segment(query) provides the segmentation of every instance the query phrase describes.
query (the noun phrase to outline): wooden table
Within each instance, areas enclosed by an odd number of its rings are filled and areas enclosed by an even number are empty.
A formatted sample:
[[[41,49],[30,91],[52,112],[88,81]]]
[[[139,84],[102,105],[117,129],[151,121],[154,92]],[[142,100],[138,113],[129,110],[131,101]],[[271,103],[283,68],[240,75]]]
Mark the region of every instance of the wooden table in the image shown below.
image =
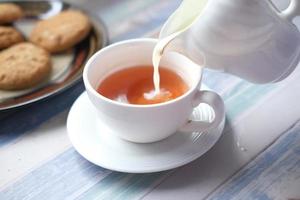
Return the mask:
[[[215,146],[205,155],[193,162],[185,166],[165,172],[149,174],[129,174],[110,171],[91,164],[79,155],[71,145],[66,132],[66,120],[69,109],[76,98],[85,90],[82,82],[63,93],[25,108],[12,112],[0,113],[0,199],[52,199],[56,200],[65,199],[157,199],[161,200],[170,199],[291,199],[300,199],[300,66],[289,78],[277,84],[263,85],[256,85],[248,83],[232,76],[206,70],[204,76],[204,83],[223,96],[226,106],[227,121],[223,136]],[[129,0],[77,1],[73,2],[86,9],[94,12],[105,21],[109,30],[111,43],[124,39],[149,36],[158,31],[160,26],[179,4],[180,0],[155,0],[139,1]],[[276,0],[275,4],[282,8],[289,3],[285,0]],[[237,142],[247,150],[242,151]],[[295,22],[300,26],[299,20]]]

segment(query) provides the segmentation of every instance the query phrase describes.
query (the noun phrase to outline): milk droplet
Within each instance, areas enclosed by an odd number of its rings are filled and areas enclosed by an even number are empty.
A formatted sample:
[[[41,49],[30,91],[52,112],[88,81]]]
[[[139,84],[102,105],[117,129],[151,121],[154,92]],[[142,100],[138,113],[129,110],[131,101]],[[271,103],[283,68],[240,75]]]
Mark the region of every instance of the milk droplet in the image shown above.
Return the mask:
[[[246,148],[241,145],[239,141],[237,141],[237,147],[242,151],[246,152],[248,150]]]

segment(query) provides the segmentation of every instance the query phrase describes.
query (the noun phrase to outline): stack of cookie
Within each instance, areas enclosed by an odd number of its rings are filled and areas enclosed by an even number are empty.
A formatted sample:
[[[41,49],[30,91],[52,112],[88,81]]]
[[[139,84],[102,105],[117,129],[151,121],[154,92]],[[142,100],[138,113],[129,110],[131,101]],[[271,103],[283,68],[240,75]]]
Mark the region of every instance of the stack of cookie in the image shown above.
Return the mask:
[[[60,53],[72,47],[85,38],[90,31],[91,25],[88,17],[79,11],[73,10],[67,10],[62,12],[57,15],[45,20],[38,21],[28,38],[29,42],[25,42],[24,36],[16,29],[12,25],[14,21],[21,19],[24,15],[24,13],[20,7],[14,4],[6,3],[0,3],[0,89],[5,90],[17,90],[30,88],[47,80],[51,71],[51,53]]]

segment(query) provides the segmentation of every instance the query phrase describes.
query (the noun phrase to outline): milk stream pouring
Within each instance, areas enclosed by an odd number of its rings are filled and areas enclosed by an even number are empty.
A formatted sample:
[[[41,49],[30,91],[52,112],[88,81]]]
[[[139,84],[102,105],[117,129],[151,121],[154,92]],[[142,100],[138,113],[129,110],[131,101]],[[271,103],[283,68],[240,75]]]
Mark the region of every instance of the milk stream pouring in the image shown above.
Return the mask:
[[[173,51],[181,53],[200,65],[237,76],[248,81],[255,83],[267,83],[280,81],[287,77],[296,67],[300,58],[300,34],[297,28],[291,21],[300,14],[300,0],[291,0],[289,7],[283,11],[279,11],[270,0],[184,0],[180,6],[165,23],[160,33],[159,40],[153,55],[153,62],[155,66],[155,87],[157,92],[159,89],[159,79],[157,66],[161,55],[168,52]]]
[[[159,63],[163,55],[164,50],[172,40],[173,40],[192,26],[194,22],[198,19],[206,5],[209,0],[183,0],[183,1],[177,10],[170,16],[161,30],[159,37],[159,40],[157,44],[154,49],[153,54],[152,60],[154,69],[154,73],[153,77],[155,89],[155,94],[158,95],[160,91],[159,88],[160,77],[159,76]]]

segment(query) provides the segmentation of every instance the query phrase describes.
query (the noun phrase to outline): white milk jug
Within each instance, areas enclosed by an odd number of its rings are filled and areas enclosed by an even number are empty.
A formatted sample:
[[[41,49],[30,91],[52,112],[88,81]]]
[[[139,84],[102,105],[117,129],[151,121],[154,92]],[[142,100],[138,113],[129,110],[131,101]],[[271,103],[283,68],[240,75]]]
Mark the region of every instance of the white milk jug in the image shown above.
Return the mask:
[[[281,80],[288,76],[295,68],[299,62],[300,54],[300,34],[297,28],[291,21],[300,14],[300,0],[291,0],[289,7],[285,10],[281,12],[274,6],[270,0],[208,0],[202,13],[187,30],[168,43],[163,52],[172,51],[176,51],[181,53],[188,57],[196,63],[203,64],[203,55],[205,58],[205,67],[229,73],[254,83],[263,83],[276,82]],[[172,18],[169,18],[161,31],[160,37],[169,30],[172,23]],[[193,3],[197,2],[192,0]]]

